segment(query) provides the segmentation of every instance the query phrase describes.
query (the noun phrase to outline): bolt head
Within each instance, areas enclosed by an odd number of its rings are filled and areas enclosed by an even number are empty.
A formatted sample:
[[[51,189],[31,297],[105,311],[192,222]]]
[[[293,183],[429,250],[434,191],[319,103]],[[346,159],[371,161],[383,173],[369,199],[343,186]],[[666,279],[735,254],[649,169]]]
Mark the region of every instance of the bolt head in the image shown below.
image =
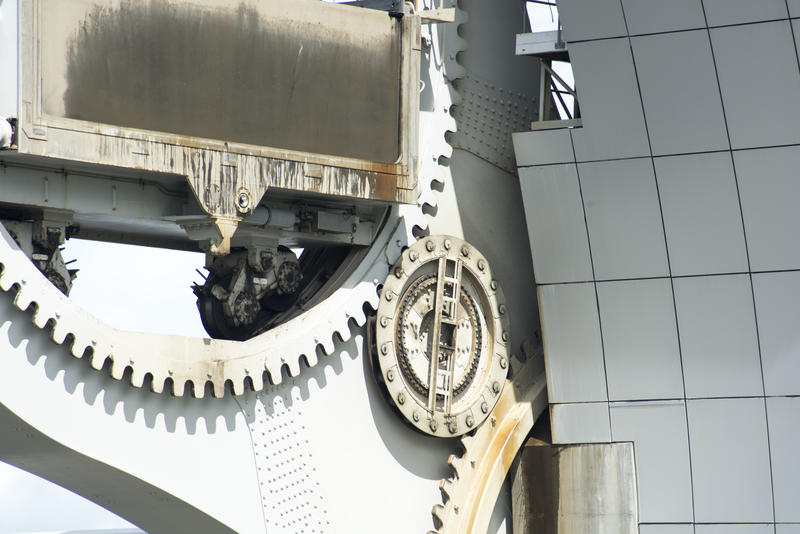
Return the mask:
[[[483,259],[479,260],[477,264],[479,269],[479,270],[484,271],[486,267],[486,262]]]
[[[397,400],[400,405],[404,404],[406,400],[406,397],[404,392],[400,392],[398,395]]]
[[[495,279],[490,282],[490,288],[493,290],[497,290],[498,285]]]
[[[391,301],[393,297],[391,292],[390,291],[386,291],[384,294],[385,296],[385,300],[387,301]]]
[[[420,418],[420,415],[418,411],[416,410],[415,410],[412,415],[412,420],[413,418],[414,422],[418,422]]]
[[[492,391],[494,394],[498,394],[499,393],[501,388],[499,382],[495,381],[496,382],[493,382],[491,387]]]
[[[434,250],[435,246],[434,242],[431,240],[427,240],[425,244],[426,250],[430,252],[431,252]]]
[[[392,369],[388,370],[386,376],[387,380],[391,382],[392,381],[394,380],[394,373]]]
[[[507,309],[505,305],[504,304],[500,304],[498,308],[500,315],[504,315],[506,313]]]
[[[485,414],[488,413],[488,405],[486,402],[482,402],[480,406],[481,412]]]
[[[468,415],[466,418],[465,422],[467,426],[471,428],[474,424],[474,418],[472,415]]]
[[[506,358],[505,357],[501,357],[499,361],[500,366],[502,369],[506,369],[508,364],[508,362]]]
[[[450,249],[452,245],[450,240],[449,239],[445,239],[443,244],[445,249],[448,250]]]
[[[398,266],[399,267],[395,267],[394,272],[395,277],[399,279],[400,278],[402,277],[403,273],[403,272],[402,268]]]
[[[414,262],[418,259],[418,255],[417,252],[412,250],[412,251],[409,252],[409,260],[413,262]]]
[[[455,434],[457,431],[457,426],[455,422],[450,422],[448,425],[448,429],[451,434]]]
[[[469,256],[470,250],[468,246],[464,245],[461,249],[461,254],[465,257]]]
[[[380,323],[382,327],[387,327],[389,323],[389,317],[385,316],[384,316],[380,318]]]
[[[380,351],[382,355],[387,355],[389,351],[389,348],[388,343],[384,343],[381,347]]]
[[[510,337],[508,332],[506,331],[505,330],[502,334],[502,340],[506,342],[508,341]]]
[[[431,431],[436,432],[438,428],[438,424],[435,419],[432,419],[429,424],[429,427]]]

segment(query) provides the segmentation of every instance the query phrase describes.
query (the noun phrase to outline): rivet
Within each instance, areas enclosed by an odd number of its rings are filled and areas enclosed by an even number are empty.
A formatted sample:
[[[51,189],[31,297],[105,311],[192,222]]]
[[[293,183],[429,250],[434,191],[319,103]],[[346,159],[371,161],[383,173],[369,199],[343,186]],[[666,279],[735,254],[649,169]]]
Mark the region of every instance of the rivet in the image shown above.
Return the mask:
[[[414,262],[418,259],[418,255],[417,252],[412,250],[412,251],[409,252],[409,257],[410,261]]]
[[[506,331],[505,330],[502,334],[502,340],[507,342],[509,339],[509,333]]]
[[[508,363],[506,358],[505,357],[501,357],[499,361],[500,366],[502,369],[506,369]]]
[[[451,248],[451,243],[449,239],[445,239],[443,244],[445,249],[448,250]]]
[[[400,392],[397,399],[399,404],[404,404],[406,400],[406,397],[404,392]]]
[[[401,278],[403,274],[403,271],[401,267],[397,266],[394,270],[394,274],[397,279]]]
[[[414,422],[418,422],[420,418],[420,416],[419,412],[415,410],[412,415],[412,420],[413,418]]]
[[[498,308],[500,315],[504,315],[506,312],[506,307],[504,304],[500,304]]]
[[[381,347],[380,352],[384,355],[388,354],[389,350],[389,343],[384,343]]]
[[[432,240],[428,240],[425,245],[426,249],[426,250],[430,252],[434,250],[435,246],[435,245]]]
[[[477,263],[479,270],[484,271],[486,267],[486,263],[483,259],[479,259],[478,264]]]
[[[488,412],[488,405],[486,402],[482,402],[480,406],[481,412],[485,414]]]
[[[384,316],[380,318],[380,323],[382,327],[387,327],[389,323],[389,317],[385,316]]]
[[[438,424],[435,419],[432,419],[429,424],[430,430],[434,432],[436,432],[438,428]]]
[[[471,428],[474,424],[474,419],[472,415],[468,415],[465,420],[466,425]]]
[[[387,380],[389,381],[393,381],[394,377],[394,373],[391,369],[387,371]]]
[[[465,245],[466,246],[462,246],[461,250],[461,254],[466,257],[468,256],[470,251],[469,249],[470,248]]]
[[[385,294],[385,300],[387,301],[391,301],[393,297],[391,292],[390,291],[386,291]]]
[[[500,384],[496,381],[494,382],[493,382],[491,387],[494,394],[498,394],[500,391]]]
[[[451,434],[455,434],[457,431],[457,426],[455,422],[450,422],[448,425],[448,429]]]
[[[492,280],[490,283],[490,287],[492,290],[496,290],[498,286],[497,282],[496,280]]]

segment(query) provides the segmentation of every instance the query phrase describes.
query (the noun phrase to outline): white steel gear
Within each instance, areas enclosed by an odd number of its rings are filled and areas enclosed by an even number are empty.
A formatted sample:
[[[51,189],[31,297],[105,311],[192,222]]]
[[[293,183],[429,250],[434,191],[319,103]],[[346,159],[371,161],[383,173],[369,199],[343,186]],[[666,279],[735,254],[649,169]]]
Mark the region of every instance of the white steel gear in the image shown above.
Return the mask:
[[[492,410],[500,395],[508,372],[508,341],[510,337],[504,297],[485,257],[471,245],[454,236],[428,236],[416,242],[403,253],[384,283],[377,312],[375,343],[380,373],[393,403],[410,423],[423,432],[442,437],[461,435],[481,424]]]

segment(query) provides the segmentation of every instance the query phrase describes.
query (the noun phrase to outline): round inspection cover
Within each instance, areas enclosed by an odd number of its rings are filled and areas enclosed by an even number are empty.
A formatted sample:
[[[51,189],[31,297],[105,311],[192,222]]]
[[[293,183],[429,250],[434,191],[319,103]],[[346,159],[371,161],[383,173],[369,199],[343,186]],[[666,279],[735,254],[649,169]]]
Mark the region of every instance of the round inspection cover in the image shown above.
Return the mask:
[[[510,338],[504,298],[485,257],[475,248],[459,238],[448,236],[427,236],[408,248],[393,267],[383,286],[377,313],[375,343],[378,368],[389,396],[396,407],[413,426],[428,434],[441,437],[452,437],[464,434],[476,427],[488,416],[499,398],[509,367],[508,342]]]

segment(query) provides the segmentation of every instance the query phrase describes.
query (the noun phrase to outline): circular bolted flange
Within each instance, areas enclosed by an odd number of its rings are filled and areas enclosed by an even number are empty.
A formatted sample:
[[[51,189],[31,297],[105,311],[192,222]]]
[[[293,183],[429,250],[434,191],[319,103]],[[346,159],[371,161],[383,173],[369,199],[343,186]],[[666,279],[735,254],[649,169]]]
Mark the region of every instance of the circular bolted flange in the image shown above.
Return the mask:
[[[380,355],[375,357],[389,398],[396,408],[415,428],[427,434],[442,437],[462,435],[480,425],[493,409],[508,373],[508,339],[509,325],[504,296],[485,257],[473,246],[455,236],[428,236],[412,245],[401,255],[383,285],[384,298],[379,301],[374,345],[380,348]]]

